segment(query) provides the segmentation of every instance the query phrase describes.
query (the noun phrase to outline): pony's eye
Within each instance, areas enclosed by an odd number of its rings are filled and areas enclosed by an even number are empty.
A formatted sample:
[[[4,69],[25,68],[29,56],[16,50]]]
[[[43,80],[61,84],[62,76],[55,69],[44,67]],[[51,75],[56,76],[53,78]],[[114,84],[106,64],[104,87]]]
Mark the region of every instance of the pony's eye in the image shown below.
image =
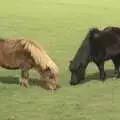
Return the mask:
[[[83,68],[80,67],[79,69],[81,70]]]
[[[54,75],[51,75],[50,78],[53,79],[54,77]]]
[[[79,69],[81,70],[83,67],[82,63],[81,65],[80,63]]]

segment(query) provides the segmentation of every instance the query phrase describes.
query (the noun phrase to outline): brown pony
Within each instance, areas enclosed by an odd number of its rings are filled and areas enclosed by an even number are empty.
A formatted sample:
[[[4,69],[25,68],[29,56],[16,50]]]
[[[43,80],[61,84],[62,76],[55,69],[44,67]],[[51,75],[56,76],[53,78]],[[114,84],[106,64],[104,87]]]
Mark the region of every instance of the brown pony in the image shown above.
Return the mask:
[[[0,66],[7,69],[19,69],[21,70],[21,74],[20,79],[19,81],[21,86],[23,86],[27,87],[28,85],[28,79],[29,75],[28,71],[33,68],[40,74],[42,83],[45,85],[45,88],[52,89],[52,90],[57,88],[57,81],[58,71],[59,71],[58,67],[47,54],[43,48],[41,46],[34,42],[30,40],[27,40],[23,38],[13,40],[9,40],[1,38],[0,39]]]

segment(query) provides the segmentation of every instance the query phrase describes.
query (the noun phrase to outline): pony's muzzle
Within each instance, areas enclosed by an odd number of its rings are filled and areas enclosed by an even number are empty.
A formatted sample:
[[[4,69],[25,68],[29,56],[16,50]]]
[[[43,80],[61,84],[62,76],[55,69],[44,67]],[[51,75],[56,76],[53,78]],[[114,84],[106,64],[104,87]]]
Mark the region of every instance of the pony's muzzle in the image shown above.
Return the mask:
[[[50,90],[56,90],[60,88],[60,85],[56,84],[58,85],[53,86],[49,85],[48,88]]]
[[[76,81],[70,81],[70,85],[76,85],[80,83]]]

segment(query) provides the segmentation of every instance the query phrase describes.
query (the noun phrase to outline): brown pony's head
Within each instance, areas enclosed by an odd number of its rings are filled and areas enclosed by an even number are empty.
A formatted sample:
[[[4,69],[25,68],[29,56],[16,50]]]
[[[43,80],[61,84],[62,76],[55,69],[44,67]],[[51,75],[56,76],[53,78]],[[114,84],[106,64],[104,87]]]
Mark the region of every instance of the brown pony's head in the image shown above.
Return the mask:
[[[46,89],[55,90],[60,87],[57,83],[57,80],[58,74],[53,71],[48,67],[48,68],[41,73],[41,76],[42,84]]]

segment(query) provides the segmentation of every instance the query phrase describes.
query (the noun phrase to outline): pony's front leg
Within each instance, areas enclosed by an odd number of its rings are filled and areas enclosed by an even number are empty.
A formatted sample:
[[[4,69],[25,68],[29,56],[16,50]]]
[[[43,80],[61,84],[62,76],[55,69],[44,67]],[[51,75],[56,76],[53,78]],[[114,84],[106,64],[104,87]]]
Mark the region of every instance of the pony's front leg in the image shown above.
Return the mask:
[[[28,79],[29,75],[28,70],[24,69],[21,69],[21,73],[20,80],[19,81],[21,86],[26,87],[28,87]]]
[[[99,70],[100,78],[101,80],[105,80],[106,79],[106,75],[104,69],[104,61],[100,61],[102,62],[96,63],[96,64]]]

